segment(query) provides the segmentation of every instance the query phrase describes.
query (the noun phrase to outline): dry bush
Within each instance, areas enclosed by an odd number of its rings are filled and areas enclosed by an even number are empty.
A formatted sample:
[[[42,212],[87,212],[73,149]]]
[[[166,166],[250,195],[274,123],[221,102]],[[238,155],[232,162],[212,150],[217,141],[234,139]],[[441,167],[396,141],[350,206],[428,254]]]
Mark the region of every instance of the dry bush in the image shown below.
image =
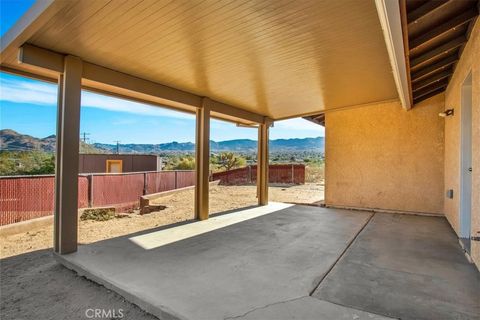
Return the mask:
[[[87,220],[102,221],[106,221],[115,218],[115,208],[93,208],[89,209],[85,209],[82,214],[80,218],[81,221]]]
[[[305,169],[305,182],[310,183],[319,183],[323,181],[325,177],[325,168],[324,164],[321,164],[317,165],[307,165]]]

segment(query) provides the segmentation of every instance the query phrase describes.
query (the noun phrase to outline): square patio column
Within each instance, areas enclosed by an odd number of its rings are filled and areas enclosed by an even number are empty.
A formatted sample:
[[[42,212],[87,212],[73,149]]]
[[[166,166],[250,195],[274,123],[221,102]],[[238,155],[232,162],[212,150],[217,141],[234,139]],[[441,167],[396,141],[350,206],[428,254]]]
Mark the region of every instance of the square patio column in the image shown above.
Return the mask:
[[[76,57],[70,56],[64,57],[64,72],[59,79],[57,127],[56,164],[55,193],[55,198],[54,251],[60,254],[65,254],[77,251],[78,225],[78,187],[79,153],[80,115],[81,91],[82,67],[82,60]]]
[[[259,124],[258,131],[258,137],[257,174],[257,188],[258,204],[261,206],[268,204],[268,184],[269,150],[269,129],[271,122],[270,120],[265,120],[264,123]]]
[[[211,111],[210,100],[207,98],[203,98],[202,107],[197,109],[196,116],[196,174],[195,197],[195,217],[199,220],[206,220],[209,216],[209,175],[210,141],[210,109]]]

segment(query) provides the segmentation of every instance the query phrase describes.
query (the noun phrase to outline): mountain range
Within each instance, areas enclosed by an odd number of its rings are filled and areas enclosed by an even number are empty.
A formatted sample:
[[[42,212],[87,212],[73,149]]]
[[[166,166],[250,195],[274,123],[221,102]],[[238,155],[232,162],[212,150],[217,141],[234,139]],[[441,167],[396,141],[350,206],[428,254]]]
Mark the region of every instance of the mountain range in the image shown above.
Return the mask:
[[[10,129],[4,129],[0,131],[0,150],[22,151],[39,150],[46,152],[54,152],[56,138],[54,134],[44,138],[38,138],[22,134]],[[157,144],[118,144],[119,153],[139,153],[143,154],[167,152],[192,152],[196,149],[194,143],[188,142],[176,142],[172,142]],[[315,138],[278,139],[270,140],[270,150],[274,152],[277,151],[309,151],[324,152],[324,137],[317,137]],[[257,148],[257,141],[248,139],[234,139],[236,140],[218,141],[210,141],[212,151],[254,152]],[[99,143],[89,144],[81,141],[80,151],[83,153],[115,153],[117,149],[117,144],[111,144]]]

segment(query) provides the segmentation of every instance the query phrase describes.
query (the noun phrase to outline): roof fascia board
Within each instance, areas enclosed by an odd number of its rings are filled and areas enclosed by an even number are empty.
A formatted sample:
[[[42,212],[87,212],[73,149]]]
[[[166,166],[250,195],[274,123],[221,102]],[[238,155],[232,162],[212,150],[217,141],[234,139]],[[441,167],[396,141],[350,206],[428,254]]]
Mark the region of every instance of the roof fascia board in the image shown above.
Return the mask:
[[[18,47],[24,43],[64,6],[68,2],[63,2],[52,0],[37,0],[32,6],[0,39],[0,59],[1,63],[12,54],[15,54]]]
[[[393,72],[393,74],[402,107],[407,110],[411,109],[412,104],[410,100],[408,79],[406,62],[405,61],[405,51],[403,41],[403,37],[399,1],[375,0],[377,10],[383,32],[388,53]]]

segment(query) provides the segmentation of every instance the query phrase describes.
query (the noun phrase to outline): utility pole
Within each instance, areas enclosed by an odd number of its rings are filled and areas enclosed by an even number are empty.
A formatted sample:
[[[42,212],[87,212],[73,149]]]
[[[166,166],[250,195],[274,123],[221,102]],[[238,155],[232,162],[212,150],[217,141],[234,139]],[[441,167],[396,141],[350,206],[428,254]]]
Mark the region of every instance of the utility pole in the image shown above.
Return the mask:
[[[91,134],[90,133],[84,132],[80,134],[82,135],[80,136],[84,137],[82,138],[84,143],[86,143],[87,139],[87,136]]]
[[[116,142],[116,153],[119,154],[119,145],[120,141],[119,140],[117,140],[113,142]]]

